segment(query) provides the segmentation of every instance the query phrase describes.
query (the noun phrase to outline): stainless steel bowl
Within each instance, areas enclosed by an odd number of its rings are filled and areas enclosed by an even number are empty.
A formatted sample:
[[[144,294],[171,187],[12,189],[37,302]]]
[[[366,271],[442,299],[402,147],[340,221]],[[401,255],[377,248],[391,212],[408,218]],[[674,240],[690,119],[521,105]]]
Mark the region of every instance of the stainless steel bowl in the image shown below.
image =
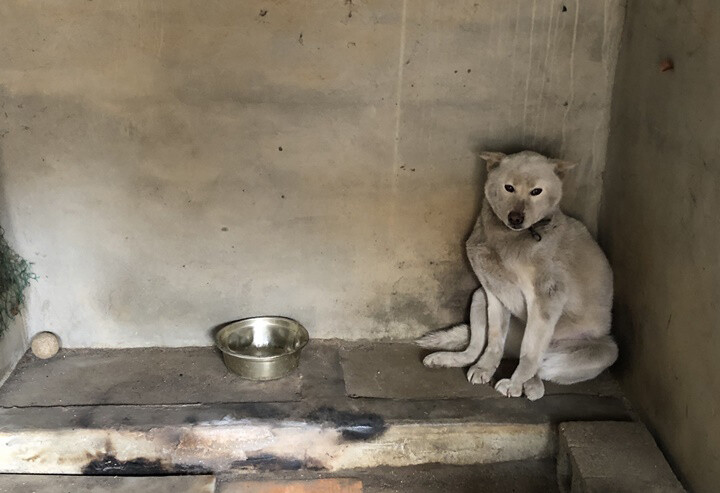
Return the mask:
[[[230,370],[244,378],[255,380],[271,380],[283,377],[298,366],[301,351],[310,339],[307,330],[295,320],[283,317],[254,317],[231,323],[220,330],[216,336],[216,345],[222,351],[225,364]]]

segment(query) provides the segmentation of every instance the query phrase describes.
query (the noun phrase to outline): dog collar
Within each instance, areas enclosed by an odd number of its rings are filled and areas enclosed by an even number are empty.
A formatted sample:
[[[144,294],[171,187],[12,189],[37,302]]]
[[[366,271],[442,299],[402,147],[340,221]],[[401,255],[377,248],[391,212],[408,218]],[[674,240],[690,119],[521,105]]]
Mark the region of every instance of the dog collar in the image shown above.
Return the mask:
[[[536,229],[545,226],[551,222],[551,218],[548,217],[540,220],[528,228],[528,230],[533,238],[538,242],[542,240],[542,236],[538,233]]]

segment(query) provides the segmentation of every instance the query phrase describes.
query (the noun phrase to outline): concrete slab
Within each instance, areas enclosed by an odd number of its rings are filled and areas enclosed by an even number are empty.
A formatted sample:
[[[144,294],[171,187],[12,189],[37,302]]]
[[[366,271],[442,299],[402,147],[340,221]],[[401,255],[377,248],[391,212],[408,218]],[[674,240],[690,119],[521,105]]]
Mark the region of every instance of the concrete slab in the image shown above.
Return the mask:
[[[302,353],[299,365],[299,370],[302,377],[302,395],[305,400],[325,399],[345,395],[342,367],[340,363],[339,348],[348,343],[336,340],[311,340]]]
[[[95,377],[106,378],[105,372],[95,372],[89,377],[83,375],[87,389],[79,389],[68,375],[62,376],[72,370],[72,360],[65,359],[53,360],[55,372],[42,374],[40,380],[53,381],[41,387],[50,389],[42,395],[31,387],[41,385],[23,372],[37,372],[41,362],[18,369],[13,376],[13,382],[29,382],[27,392],[32,393],[38,404],[32,407],[0,407],[0,429],[8,431],[37,428],[56,429],[75,427],[92,429],[119,426],[149,428],[220,420],[227,416],[234,418],[293,420],[320,422],[331,421],[339,416],[381,416],[385,421],[430,419],[437,420],[470,420],[475,422],[556,423],[572,420],[628,420],[629,416],[619,396],[604,395],[597,382],[589,382],[596,393],[580,393],[577,386],[564,387],[566,394],[551,394],[533,403],[523,399],[506,399],[491,391],[485,398],[459,396],[448,402],[430,398],[408,400],[364,398],[347,398],[339,352],[351,350],[356,344],[331,340],[311,341],[302,353],[299,371],[302,381],[301,390],[302,400],[287,402],[207,402],[196,404],[113,404],[107,402],[105,392],[92,393],[92,389],[104,389],[107,384],[93,381]],[[411,369],[426,371],[419,362],[400,356],[381,362],[389,373],[403,374]],[[17,395],[26,392],[24,388],[17,387],[10,392],[0,388],[0,397]],[[145,390],[139,390],[140,395],[153,392],[156,383],[142,380]],[[199,395],[196,386],[182,385],[183,392],[194,397]],[[409,345],[394,347],[401,353],[413,354],[416,349]],[[61,405],[78,399],[78,395],[93,405]],[[406,388],[416,386],[422,379],[408,377],[409,386],[402,382]],[[172,359],[176,360],[188,353],[181,348]],[[462,378],[458,376],[457,382],[464,384]],[[254,398],[261,399],[261,394],[254,394]],[[368,366],[376,364],[369,360]],[[159,362],[153,370],[158,371]]]
[[[215,478],[211,476],[174,476],[152,477],[117,477],[41,475],[10,475],[2,474],[0,478],[0,493],[137,493],[141,492],[156,493],[215,493]]]
[[[480,491],[484,493],[507,493],[511,492],[534,493],[553,493],[557,491],[554,474],[555,469],[552,461],[543,460],[529,461],[506,462],[489,465],[455,466],[432,464],[401,468],[378,468],[357,475],[363,480],[364,493],[476,493]]]
[[[268,382],[255,382],[243,379],[227,370],[218,351],[208,347],[171,349],[151,348],[112,350],[63,350],[51,360],[40,360],[28,352],[0,390],[0,406],[7,407],[126,404],[180,404],[226,402],[268,402],[296,401],[300,399],[301,377],[298,371],[282,379]]]
[[[629,420],[630,416],[622,401],[615,398],[575,395],[546,396],[539,401],[532,402],[522,399],[499,399],[405,400],[340,398],[281,403],[248,403],[189,405],[122,405],[12,408],[0,408],[0,430],[6,432],[21,432],[34,429],[57,430],[68,428],[97,429],[129,428],[148,429],[218,421],[228,418],[238,420],[245,419],[298,421],[323,424],[334,423],[349,427],[385,422],[430,421],[463,421],[494,424],[499,423],[529,424],[550,423],[554,425],[567,420]]]
[[[473,386],[465,379],[463,369],[429,369],[422,365],[422,355],[425,351],[411,344],[393,343],[367,344],[341,350],[341,361],[343,369],[347,394],[352,397],[384,398],[395,399],[433,399],[475,397],[494,397],[499,394],[489,386]]]
[[[547,459],[458,466],[439,464],[429,464],[401,467],[378,467],[370,469],[356,469],[344,472],[340,478],[355,478],[362,481],[364,493],[475,493],[479,491],[486,493],[506,493],[511,492],[534,493],[553,493],[557,491],[554,460]],[[283,479],[289,481],[307,481],[317,478],[332,478],[332,474],[325,472],[307,471],[261,473],[257,475],[269,481],[277,481]],[[218,493],[227,493],[225,488],[240,482],[247,481],[247,477],[223,474],[218,477]]]
[[[575,493],[600,492],[608,491],[619,492],[654,491],[663,492],[685,492],[651,435],[642,423],[632,422],[576,422],[560,424],[560,443],[558,455],[558,483],[563,491]]]
[[[430,369],[423,366],[421,362],[427,351],[406,343],[374,343],[346,347],[341,352],[341,360],[344,373],[347,394],[352,397],[384,398],[395,399],[417,399],[482,398],[505,399],[489,385],[472,385],[466,380],[466,369]],[[615,380],[608,374],[604,374],[595,380],[569,386],[546,383],[546,395],[569,394],[582,394],[604,396],[620,396],[621,392]],[[498,371],[498,378],[510,375],[514,369],[515,362],[505,360]]]

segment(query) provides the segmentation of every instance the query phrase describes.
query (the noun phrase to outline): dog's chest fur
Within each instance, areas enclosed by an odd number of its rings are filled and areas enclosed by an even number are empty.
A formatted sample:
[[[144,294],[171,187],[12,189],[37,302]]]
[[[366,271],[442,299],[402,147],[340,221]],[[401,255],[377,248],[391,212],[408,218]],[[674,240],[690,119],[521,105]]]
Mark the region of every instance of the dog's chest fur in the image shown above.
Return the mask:
[[[558,236],[557,230],[562,224],[562,217],[558,216],[540,231],[541,238],[539,242],[528,230],[512,231],[499,221],[494,214],[485,208],[467,245],[469,250],[477,245],[490,253],[482,256],[482,262],[474,264],[477,276],[483,284],[488,284],[491,290],[510,311],[515,316],[524,320],[527,315],[527,305],[535,299],[538,285],[546,279],[551,281],[554,274],[551,270],[549,260],[553,258]]]

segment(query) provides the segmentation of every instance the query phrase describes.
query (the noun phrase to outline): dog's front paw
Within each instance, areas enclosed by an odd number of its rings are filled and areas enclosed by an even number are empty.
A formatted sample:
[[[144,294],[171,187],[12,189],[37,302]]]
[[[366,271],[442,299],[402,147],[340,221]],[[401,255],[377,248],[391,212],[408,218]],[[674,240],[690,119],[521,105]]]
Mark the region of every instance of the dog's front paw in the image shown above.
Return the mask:
[[[538,377],[534,377],[523,384],[523,388],[525,395],[530,401],[534,401],[544,396],[545,391],[543,382]]]
[[[472,356],[464,352],[436,352],[424,357],[423,364],[427,367],[431,368],[444,367],[462,367],[470,364],[475,360]]]
[[[523,390],[523,385],[516,382],[511,379],[502,379],[495,384],[495,389],[500,393],[508,397],[521,397]]]
[[[470,383],[475,384],[486,384],[490,382],[495,372],[495,369],[488,368],[478,365],[474,365],[470,367],[467,373],[467,378]]]

